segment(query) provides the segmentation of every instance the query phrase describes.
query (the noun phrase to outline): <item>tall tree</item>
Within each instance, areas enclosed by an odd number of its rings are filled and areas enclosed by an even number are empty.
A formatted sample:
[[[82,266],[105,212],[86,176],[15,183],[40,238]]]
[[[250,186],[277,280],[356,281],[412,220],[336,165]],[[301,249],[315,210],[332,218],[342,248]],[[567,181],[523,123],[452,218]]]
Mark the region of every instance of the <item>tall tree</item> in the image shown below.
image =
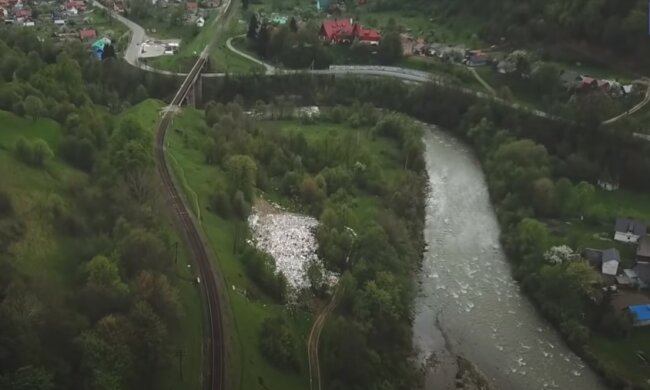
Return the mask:
[[[257,38],[258,31],[259,25],[256,14],[252,14],[250,18],[250,19],[247,32],[247,38],[253,40]]]

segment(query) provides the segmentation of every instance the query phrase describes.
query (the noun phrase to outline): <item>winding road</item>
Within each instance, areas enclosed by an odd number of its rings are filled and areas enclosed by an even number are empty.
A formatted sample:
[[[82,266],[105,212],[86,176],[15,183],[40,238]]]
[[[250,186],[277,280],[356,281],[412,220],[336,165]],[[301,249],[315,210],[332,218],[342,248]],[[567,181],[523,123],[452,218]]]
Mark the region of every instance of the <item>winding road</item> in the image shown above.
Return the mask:
[[[406,68],[386,66],[348,65],[334,65],[326,69],[315,69],[293,70],[278,68],[236,48],[232,45],[232,41],[243,36],[243,35],[228,38],[226,45],[229,50],[238,55],[264,67],[266,75],[306,74],[375,76],[398,79],[406,82],[423,83],[432,83],[454,88],[463,93],[482,99],[487,99],[499,104],[543,118],[559,120],[564,119],[553,114],[518,103],[509,101],[495,96],[493,89],[489,85],[485,88],[490,92],[487,93],[449,83],[445,77],[426,72]],[[94,5],[107,11],[119,21],[126,25],[133,33],[129,45],[124,54],[124,58],[129,64],[151,72],[168,75],[186,77],[188,73],[166,71],[154,68],[140,62],[138,54],[141,43],[147,40],[148,38],[143,28],[134,22],[108,9],[95,0]],[[650,101],[650,81],[646,81],[648,86],[645,99],[632,109],[615,117],[604,121],[602,125],[609,125],[644,108]],[[202,73],[201,76],[206,78],[225,77],[227,73]],[[231,2],[227,2],[227,6],[222,6],[222,11],[217,18],[224,14]]]

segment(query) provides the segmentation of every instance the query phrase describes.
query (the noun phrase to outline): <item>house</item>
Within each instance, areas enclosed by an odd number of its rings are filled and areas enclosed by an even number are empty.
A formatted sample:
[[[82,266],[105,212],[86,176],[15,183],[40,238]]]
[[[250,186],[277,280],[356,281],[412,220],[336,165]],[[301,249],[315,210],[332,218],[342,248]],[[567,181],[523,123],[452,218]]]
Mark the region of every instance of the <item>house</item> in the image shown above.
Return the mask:
[[[353,31],[354,29],[352,19],[330,19],[322,22],[319,34],[321,38],[332,43],[350,43],[353,38]]]
[[[79,36],[81,40],[93,39],[97,37],[97,35],[96,30],[92,29],[83,29],[79,31]]]
[[[628,307],[628,309],[632,315],[634,321],[633,326],[637,327],[650,325],[650,304],[643,305],[632,305]]]
[[[600,188],[606,191],[614,191],[618,190],[620,186],[618,182],[619,181],[612,180],[605,178],[600,178],[597,183],[599,188]]]
[[[646,263],[650,263],[650,235],[646,235],[638,239],[637,253],[636,253],[638,262]]]
[[[202,17],[198,17],[196,21],[196,23],[197,27],[201,28],[203,27],[205,23],[205,19]]]
[[[64,26],[65,24],[65,20],[63,19],[56,19],[53,21],[54,25],[59,26]]]
[[[617,218],[615,226],[615,234],[614,239],[618,241],[625,242],[631,242],[636,243],[640,237],[646,235],[647,231],[647,225],[644,223],[636,220],[621,218]]]
[[[487,64],[490,60],[490,56],[486,53],[479,51],[470,51],[463,62],[467,65],[471,67],[483,66]]]
[[[650,263],[643,263],[637,262],[632,269],[637,276],[638,284],[639,288],[644,289],[650,289]]]
[[[15,18],[19,21],[21,21],[25,19],[31,19],[32,17],[32,10],[30,9],[23,8],[15,11]]]
[[[187,2],[185,6],[187,12],[190,13],[196,13],[198,10],[198,3],[196,2]]]
[[[584,255],[588,262],[595,268],[600,269],[601,273],[604,275],[616,276],[618,272],[618,267],[620,263],[620,252],[615,248],[611,248],[602,250],[586,248]]]
[[[631,287],[635,287],[639,285],[639,279],[637,273],[632,269],[624,269],[622,274],[616,277],[617,284],[624,286]]]
[[[353,35],[355,40],[362,44],[372,45],[375,46],[380,44],[381,38],[381,34],[377,30],[371,29],[366,29],[362,27],[359,23],[355,23],[353,27]]]
[[[598,88],[598,81],[594,78],[587,76],[580,76],[580,87],[584,89],[594,89]]]

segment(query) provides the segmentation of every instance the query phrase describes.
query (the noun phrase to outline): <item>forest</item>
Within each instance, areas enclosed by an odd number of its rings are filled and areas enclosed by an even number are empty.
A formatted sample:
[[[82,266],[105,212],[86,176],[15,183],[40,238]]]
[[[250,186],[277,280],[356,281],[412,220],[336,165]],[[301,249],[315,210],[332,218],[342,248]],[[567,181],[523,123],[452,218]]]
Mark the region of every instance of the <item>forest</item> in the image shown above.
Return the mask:
[[[3,179],[0,183],[0,373],[0,389],[138,389],[174,386],[168,374],[176,361],[179,335],[183,327],[192,325],[185,319],[186,309],[181,303],[174,252],[170,249],[178,240],[161,208],[153,173],[152,134],[137,118],[115,115],[123,112],[129,105],[147,97],[149,91],[163,95],[165,86],[175,84],[148,78],[113,60],[97,61],[79,44],[62,46],[48,40],[42,41],[26,30],[1,28],[0,33],[0,107],[3,111],[0,152]],[[200,326],[200,314],[193,324]],[[195,287],[188,285],[191,295]]]

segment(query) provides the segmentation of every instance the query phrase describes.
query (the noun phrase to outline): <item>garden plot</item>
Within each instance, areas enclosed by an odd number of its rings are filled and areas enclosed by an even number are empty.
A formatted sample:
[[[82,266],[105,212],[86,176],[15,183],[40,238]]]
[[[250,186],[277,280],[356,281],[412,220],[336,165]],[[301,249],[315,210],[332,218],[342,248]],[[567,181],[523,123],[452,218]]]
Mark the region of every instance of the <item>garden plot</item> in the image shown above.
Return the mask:
[[[325,270],[322,263],[317,254],[317,241],[315,235],[315,230],[318,225],[318,221],[311,217],[287,212],[274,207],[270,207],[265,201],[265,205],[256,205],[248,221],[252,234],[252,241],[257,248],[269,254],[275,259],[278,272],[282,272],[287,279],[290,291],[290,295],[294,296],[299,290],[310,287],[307,272],[309,266],[313,263],[317,264],[323,273],[323,280],[330,286],[336,282],[337,278],[335,274]]]

